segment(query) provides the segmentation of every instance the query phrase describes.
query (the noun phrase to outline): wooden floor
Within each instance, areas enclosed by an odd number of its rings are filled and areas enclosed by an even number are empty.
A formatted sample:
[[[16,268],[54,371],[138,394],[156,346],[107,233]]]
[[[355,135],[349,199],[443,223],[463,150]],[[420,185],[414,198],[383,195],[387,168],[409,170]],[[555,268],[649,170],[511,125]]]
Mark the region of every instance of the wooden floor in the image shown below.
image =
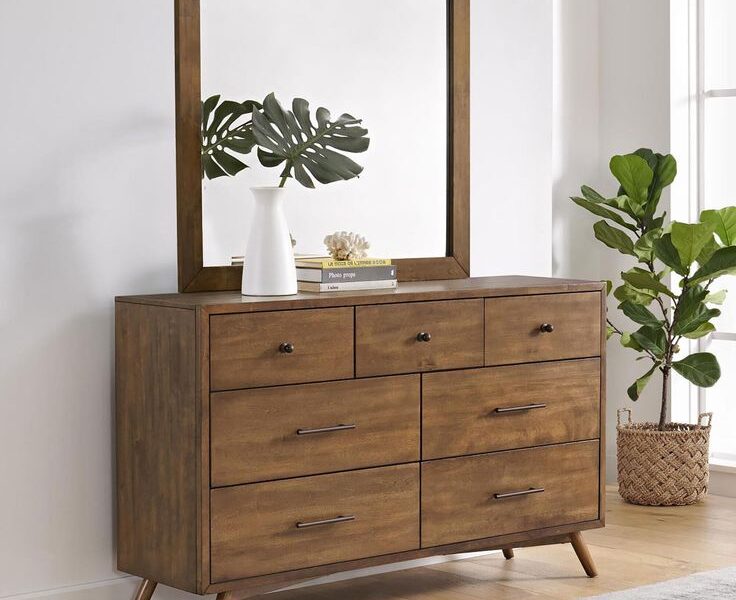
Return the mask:
[[[516,550],[516,558],[507,561],[498,553],[435,565],[268,595],[269,600],[491,600],[575,599],[624,589],[722,567],[736,565],[736,499],[709,496],[703,503],[690,507],[652,508],[629,505],[620,500],[614,488],[608,488],[606,529],[583,533],[601,574],[595,579],[586,578],[569,544]]]

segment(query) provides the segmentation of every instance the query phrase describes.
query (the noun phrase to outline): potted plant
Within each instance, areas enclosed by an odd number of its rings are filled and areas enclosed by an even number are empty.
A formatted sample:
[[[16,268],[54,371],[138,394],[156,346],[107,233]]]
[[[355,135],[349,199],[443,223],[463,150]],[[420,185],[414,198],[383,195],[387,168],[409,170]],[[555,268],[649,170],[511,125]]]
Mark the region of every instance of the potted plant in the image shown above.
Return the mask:
[[[616,336],[623,346],[638,353],[649,366],[628,389],[629,399],[636,401],[655,374],[661,375],[660,415],[658,423],[631,423],[630,412],[628,422],[618,425],[618,480],[621,497],[633,503],[651,505],[682,505],[694,503],[705,495],[708,482],[708,448],[711,414],[701,415],[696,425],[667,422],[672,370],[698,387],[711,387],[721,376],[718,361],[712,353],[702,352],[685,355],[685,341],[703,337],[716,330],[713,321],[721,312],[714,306],[724,303],[726,291],[713,289],[716,280],[723,275],[736,272],[736,207],[702,211],[698,223],[665,222],[666,213],[657,209],[663,190],[675,180],[677,163],[672,156],[655,153],[648,149],[640,149],[631,154],[612,157],[609,169],[620,185],[615,197],[607,198],[586,185],[581,188],[582,197],[572,197],[574,202],[602,219],[593,225],[595,237],[604,244],[636,261],[635,266],[621,274],[621,282],[612,290],[620,311],[637,325],[632,332],[608,319],[608,337]],[[608,281],[609,294],[614,286]]]
[[[285,184],[291,177],[307,188],[315,188],[315,181],[326,184],[352,179],[359,176],[364,169],[342,152],[361,153],[369,148],[368,131],[360,126],[361,120],[344,113],[334,121],[326,108],[318,108],[313,122],[308,102],[300,98],[293,99],[291,111],[284,109],[272,92],[260,103],[254,101],[236,102],[228,100],[220,102],[220,96],[214,96],[202,103],[202,128],[201,132],[202,178],[213,179],[225,176],[233,177],[248,167],[240,158],[256,148],[259,161],[265,168],[281,167],[279,186],[250,188],[256,201],[246,249],[242,285],[243,295],[262,296],[288,295],[297,294],[297,283],[291,239],[283,207],[283,193]]]

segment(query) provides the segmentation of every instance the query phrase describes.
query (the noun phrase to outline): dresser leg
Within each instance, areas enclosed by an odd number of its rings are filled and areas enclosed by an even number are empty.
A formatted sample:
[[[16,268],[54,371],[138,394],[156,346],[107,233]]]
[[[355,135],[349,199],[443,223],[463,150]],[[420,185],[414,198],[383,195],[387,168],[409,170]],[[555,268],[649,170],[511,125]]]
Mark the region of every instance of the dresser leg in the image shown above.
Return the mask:
[[[511,548],[504,548],[503,550],[502,548],[503,555],[507,561],[513,558],[514,558],[514,550]]]
[[[222,592],[217,594],[216,600],[232,600],[233,596],[232,596],[231,592]]]
[[[570,541],[577,556],[587,576],[592,578],[597,576],[597,570],[595,564],[587,546],[580,532],[575,532],[570,534]]]
[[[154,593],[157,586],[157,582],[148,579],[144,579],[141,583],[135,596],[133,600],[150,600]]]

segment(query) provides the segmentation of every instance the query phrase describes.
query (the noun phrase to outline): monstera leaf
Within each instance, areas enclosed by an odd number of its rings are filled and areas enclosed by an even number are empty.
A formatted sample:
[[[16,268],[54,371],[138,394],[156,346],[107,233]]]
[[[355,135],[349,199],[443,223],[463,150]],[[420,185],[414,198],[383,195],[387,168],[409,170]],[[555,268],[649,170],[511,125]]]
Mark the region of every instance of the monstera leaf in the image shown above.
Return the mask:
[[[259,147],[258,156],[263,166],[274,167],[283,164],[281,187],[292,176],[305,187],[315,188],[313,178],[322,184],[351,179],[358,176],[364,168],[340,152],[360,153],[368,149],[370,141],[367,137],[368,131],[358,126],[362,121],[345,113],[332,122],[330,112],[324,108],[318,108],[315,114],[316,124],[312,121],[308,102],[300,97],[293,100],[292,111],[285,110],[272,92],[263,102],[263,112],[253,112],[253,131]]]
[[[248,166],[234,155],[245,155],[251,152],[256,143],[252,128],[252,113],[262,107],[259,103],[252,101],[238,102],[227,100],[220,102],[220,95],[210,97],[202,104],[201,153],[201,176],[210,179],[226,176],[235,176]]]

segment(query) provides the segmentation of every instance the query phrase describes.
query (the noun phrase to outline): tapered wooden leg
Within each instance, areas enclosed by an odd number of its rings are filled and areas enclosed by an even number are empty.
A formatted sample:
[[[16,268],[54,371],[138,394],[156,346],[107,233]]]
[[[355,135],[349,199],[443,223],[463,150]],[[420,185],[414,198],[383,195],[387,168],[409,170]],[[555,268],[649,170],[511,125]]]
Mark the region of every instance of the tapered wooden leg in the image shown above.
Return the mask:
[[[141,583],[135,596],[134,600],[151,600],[157,586],[157,582],[148,579],[144,579]]]
[[[507,561],[513,558],[514,558],[514,552],[512,548],[504,548],[503,550],[502,548],[503,555]]]
[[[232,596],[231,592],[222,592],[217,595],[216,600],[232,600],[233,596]]]
[[[587,546],[580,532],[575,532],[570,534],[570,541],[577,556],[587,576],[592,578],[597,576],[597,570],[595,564]]]

